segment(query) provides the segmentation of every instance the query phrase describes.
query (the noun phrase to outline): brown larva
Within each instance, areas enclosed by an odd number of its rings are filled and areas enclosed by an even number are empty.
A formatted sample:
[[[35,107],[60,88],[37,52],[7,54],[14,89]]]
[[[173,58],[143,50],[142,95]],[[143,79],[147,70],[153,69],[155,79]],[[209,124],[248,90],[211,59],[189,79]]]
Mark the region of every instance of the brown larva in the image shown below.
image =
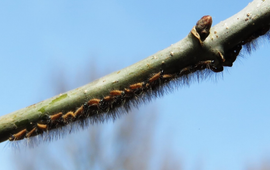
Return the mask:
[[[43,131],[47,130],[47,127],[49,127],[45,124],[37,123],[37,128]]]
[[[100,99],[93,98],[95,99],[92,99],[88,101],[88,105],[91,105],[89,106],[94,105],[98,105],[100,101]]]
[[[61,112],[58,113],[50,116],[49,117],[52,122],[57,120],[64,114]]]
[[[75,116],[73,112],[71,111],[68,112],[62,116],[62,117],[65,123],[66,122],[68,122],[66,121],[70,118],[75,118]]]
[[[110,95],[113,96],[120,96],[124,94],[124,91],[118,90],[112,90],[111,92],[110,90]]]
[[[141,83],[136,83],[129,86],[130,89],[133,90],[143,88],[144,84],[144,82],[139,82]]]
[[[159,72],[155,74],[150,78],[149,78],[148,82],[151,83],[157,80],[161,77],[162,72]]]
[[[27,131],[28,130],[24,129],[15,134],[11,135],[11,137],[9,139],[10,141],[23,139],[25,135],[27,132]]]
[[[25,137],[28,138],[34,135],[34,131],[35,133],[37,129],[35,126],[31,131],[26,134]]]

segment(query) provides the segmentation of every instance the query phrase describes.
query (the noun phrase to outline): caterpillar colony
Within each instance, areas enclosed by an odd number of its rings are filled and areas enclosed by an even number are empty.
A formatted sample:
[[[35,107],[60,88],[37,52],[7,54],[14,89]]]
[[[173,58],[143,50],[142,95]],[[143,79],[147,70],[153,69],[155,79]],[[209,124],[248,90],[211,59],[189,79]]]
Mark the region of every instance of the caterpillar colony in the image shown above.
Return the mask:
[[[93,98],[87,101],[73,111],[55,113],[41,118],[38,122],[33,122],[25,128],[13,134],[10,134],[9,141],[18,141],[26,138],[30,139],[34,136],[40,135],[44,138],[44,134],[48,134],[51,130],[60,129],[74,123],[78,124],[82,127],[90,123],[94,123],[101,122],[109,118],[113,118],[114,119],[118,117],[120,113],[129,111],[132,106],[136,106],[141,102],[147,101],[151,100],[152,96],[157,96],[162,95],[165,90],[170,90],[169,86],[173,83],[188,84],[191,78],[201,78],[206,77],[211,73],[222,72],[224,66],[232,66],[233,63],[241,50],[243,45],[246,45],[248,53],[255,45],[251,42],[262,35],[269,35],[269,30],[270,26],[266,24],[246,38],[220,56],[221,64],[216,64],[216,60],[210,60],[200,61],[195,64],[189,65],[173,73],[167,73],[165,69],[158,72],[152,73],[148,78],[143,81],[131,84],[121,89],[116,89],[109,91],[107,95],[102,98]],[[203,16],[197,23],[195,27],[195,32],[193,32],[194,36],[202,43],[209,35],[212,22],[211,16]],[[45,135],[49,139],[49,135]]]

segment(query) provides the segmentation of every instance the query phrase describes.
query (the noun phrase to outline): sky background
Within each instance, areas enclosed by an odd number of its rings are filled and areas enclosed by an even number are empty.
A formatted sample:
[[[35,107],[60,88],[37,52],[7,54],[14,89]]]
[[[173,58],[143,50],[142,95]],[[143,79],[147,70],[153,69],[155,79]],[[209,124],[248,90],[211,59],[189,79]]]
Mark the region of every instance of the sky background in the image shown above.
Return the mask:
[[[70,90],[88,83],[82,81],[81,85],[76,84],[76,79],[79,75],[83,79],[84,73],[77,74],[76,69],[85,68],[93,63],[98,74],[102,76],[129,66],[179,41],[186,36],[199,19],[205,15],[211,15],[215,25],[241,10],[252,1],[244,0],[238,1],[232,0],[222,1],[210,0],[198,1],[161,0],[157,1],[96,0],[67,1],[61,0],[31,1],[0,1],[0,79],[1,109],[0,116],[4,115],[57,95],[54,85],[55,75],[60,74],[66,75]],[[270,107],[269,100],[270,72],[269,68],[270,58],[269,42],[261,41],[258,49],[250,55],[238,58],[233,67],[226,69],[217,81],[209,80],[199,83],[194,83],[189,87],[185,87],[155,100],[150,105],[155,106],[158,111],[156,133],[157,142],[157,148],[169,143],[177,157],[181,162],[184,170],[194,170],[200,163],[201,169],[210,170],[220,169],[225,170],[241,170],[249,166],[256,166],[265,161],[270,161]],[[6,147],[7,142],[0,143],[0,164],[3,169],[14,169],[10,155],[15,154],[12,150]],[[55,142],[44,144],[53,146]]]

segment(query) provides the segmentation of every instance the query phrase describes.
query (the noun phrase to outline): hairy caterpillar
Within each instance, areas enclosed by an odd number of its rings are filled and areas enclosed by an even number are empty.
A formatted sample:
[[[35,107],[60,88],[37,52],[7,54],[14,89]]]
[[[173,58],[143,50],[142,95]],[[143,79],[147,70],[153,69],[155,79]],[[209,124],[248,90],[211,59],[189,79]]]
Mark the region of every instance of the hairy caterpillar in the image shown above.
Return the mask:
[[[116,89],[111,89],[102,97],[93,97],[83,103],[78,107],[76,109],[64,112],[56,112],[51,115],[47,115],[39,119],[39,121],[35,122],[20,130],[10,135],[9,140],[14,141],[35,136],[41,134],[47,134],[48,131],[66,126],[72,123],[76,123],[83,127],[90,122],[90,123],[101,122],[109,118],[115,119],[122,111],[129,111],[131,107],[136,106],[142,102],[150,100],[155,96],[162,95],[164,91],[171,89],[171,84],[188,84],[191,78],[195,78],[198,79],[207,77],[210,72],[221,72],[224,66],[232,66],[242,48],[243,45],[247,45],[253,42],[253,40],[260,36],[265,34],[269,29],[269,25],[266,24],[262,27],[248,36],[243,38],[240,42],[231,48],[227,49],[221,54],[219,59],[200,60],[194,63],[189,63],[180,69],[172,72],[162,67],[162,63],[159,71],[153,70],[150,75],[149,73],[147,78],[138,81]],[[212,22],[211,18],[208,16],[202,18],[200,22],[198,22],[196,26],[197,35],[196,37],[200,42],[202,46],[210,32],[209,30],[211,25],[210,21]],[[174,51],[169,53],[172,57],[175,55]]]

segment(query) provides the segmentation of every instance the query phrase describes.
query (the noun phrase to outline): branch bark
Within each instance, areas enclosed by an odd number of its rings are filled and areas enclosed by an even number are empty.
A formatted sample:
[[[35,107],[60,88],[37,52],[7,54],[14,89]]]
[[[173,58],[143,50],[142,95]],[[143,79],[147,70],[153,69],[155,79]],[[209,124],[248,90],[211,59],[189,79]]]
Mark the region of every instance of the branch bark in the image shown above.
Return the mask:
[[[209,60],[214,61],[214,67],[219,68],[225,66],[231,66],[235,59],[231,57],[229,52],[238,48],[247,42],[248,42],[250,37],[259,31],[269,28],[270,24],[270,0],[255,0],[237,14],[223,21],[211,28],[210,33],[204,41],[197,37],[195,27],[192,30],[185,38],[169,47],[150,56],[143,60],[128,67],[110,74],[81,87],[59,95],[9,114],[0,117],[0,142],[7,140],[11,135],[27,128],[31,129],[34,123],[38,122],[43,116],[55,114],[59,112],[67,113],[69,111],[74,111],[84,103],[93,98],[101,98],[109,94],[111,90],[118,89],[123,89],[132,84],[145,81],[152,75],[162,70],[166,71],[166,73],[174,73],[196,63]]]

